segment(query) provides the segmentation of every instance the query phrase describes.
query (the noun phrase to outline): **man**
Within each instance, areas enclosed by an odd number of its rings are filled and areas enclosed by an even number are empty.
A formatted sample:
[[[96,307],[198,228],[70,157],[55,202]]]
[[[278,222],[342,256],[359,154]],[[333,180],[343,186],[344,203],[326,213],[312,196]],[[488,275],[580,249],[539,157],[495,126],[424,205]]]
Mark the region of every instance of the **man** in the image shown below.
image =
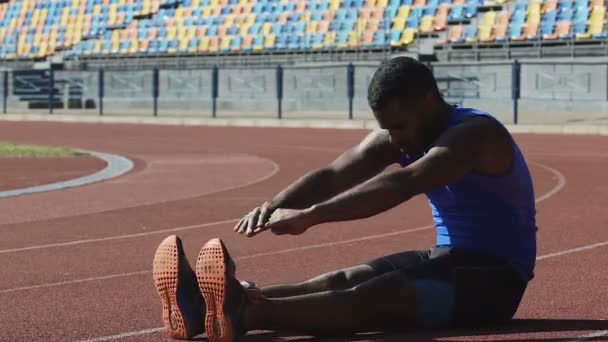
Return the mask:
[[[409,251],[381,257],[364,264],[328,273],[298,284],[273,286],[259,289],[250,283],[240,282],[235,278],[235,266],[221,239],[211,239],[201,250],[194,273],[183,256],[181,241],[173,235],[162,242],[155,258],[155,280],[162,301],[165,325],[172,336],[186,338],[205,330],[211,341],[232,341],[250,330],[283,330],[313,334],[346,334],[368,331],[387,331],[414,327],[435,328],[474,326],[503,322],[511,319],[518,307],[528,282],[533,278],[536,249],[535,201],[531,176],[519,148],[506,129],[488,114],[472,109],[447,104],[440,94],[431,71],[415,59],[397,57],[383,63],[374,74],[368,89],[368,102],[381,129],[373,132],[326,167],[312,171],[289,186],[274,198],[251,211],[236,224],[235,231],[251,237],[265,231],[281,234],[301,234],[323,223],[361,219],[382,213],[420,194],[426,194],[433,213],[437,236],[436,245],[427,250]],[[382,172],[395,162],[403,166],[396,171]]]

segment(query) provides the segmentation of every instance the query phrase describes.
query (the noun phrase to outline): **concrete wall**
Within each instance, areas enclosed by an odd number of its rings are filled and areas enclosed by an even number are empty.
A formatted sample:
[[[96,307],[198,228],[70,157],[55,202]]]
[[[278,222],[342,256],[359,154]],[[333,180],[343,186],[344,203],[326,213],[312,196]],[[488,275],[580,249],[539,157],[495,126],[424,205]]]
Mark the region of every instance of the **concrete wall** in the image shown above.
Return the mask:
[[[573,60],[555,61],[521,60],[521,98],[519,102],[519,123],[540,124],[596,122],[601,123],[608,122],[608,60]],[[347,80],[347,63],[316,64],[284,67],[282,113],[284,118],[309,118],[346,119],[348,115]],[[511,62],[488,63],[435,63],[433,70],[442,88],[447,91],[449,100],[490,112],[505,123],[513,123],[513,103],[512,97],[513,78]],[[219,73],[219,96],[217,100],[217,117],[245,117],[277,118],[277,91],[276,68],[220,68]],[[158,116],[211,117],[211,90],[212,69],[194,70],[159,70]],[[105,71],[104,113],[108,115],[134,115],[151,116],[153,111],[152,86],[153,71]],[[379,63],[355,63],[353,114],[355,119],[373,119],[367,103],[367,86]],[[95,109],[77,111],[96,115],[98,104],[98,72],[58,71],[54,75],[58,83],[76,85],[82,89],[82,98],[95,102]],[[8,112],[26,112],[26,106],[11,95],[8,102]],[[66,85],[60,92],[65,99],[72,97]],[[74,109],[56,109],[58,113],[74,113]],[[9,79],[9,94],[13,81]]]

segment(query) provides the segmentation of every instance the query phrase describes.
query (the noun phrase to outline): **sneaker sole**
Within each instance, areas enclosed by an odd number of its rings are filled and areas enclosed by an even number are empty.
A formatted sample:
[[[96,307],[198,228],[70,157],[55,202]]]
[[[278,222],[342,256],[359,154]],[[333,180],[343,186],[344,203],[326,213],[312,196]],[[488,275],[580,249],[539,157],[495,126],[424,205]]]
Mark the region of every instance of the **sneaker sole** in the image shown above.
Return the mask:
[[[162,303],[162,318],[166,331],[171,337],[179,339],[187,339],[191,337],[187,333],[184,318],[179,308],[177,298],[177,291],[179,284],[179,279],[178,272],[180,265],[180,260],[179,256],[182,251],[182,246],[176,236],[172,235],[161,242],[156,251],[153,263],[153,274],[154,282]]]
[[[235,341],[235,336],[230,319],[224,311],[224,306],[226,298],[227,286],[227,261],[228,257],[226,249],[221,240],[216,238],[208,241],[202,248],[197,259],[196,272],[199,288],[206,302],[206,307],[205,330],[210,342],[230,342]]]

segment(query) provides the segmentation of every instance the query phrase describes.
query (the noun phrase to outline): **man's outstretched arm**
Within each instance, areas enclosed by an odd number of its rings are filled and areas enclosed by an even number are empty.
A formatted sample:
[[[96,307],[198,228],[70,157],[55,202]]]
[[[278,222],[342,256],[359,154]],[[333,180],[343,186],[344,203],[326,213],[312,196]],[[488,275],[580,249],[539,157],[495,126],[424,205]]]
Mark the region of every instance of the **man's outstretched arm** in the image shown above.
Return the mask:
[[[263,230],[270,230],[276,234],[301,234],[311,227],[322,223],[360,219],[369,217],[388,210],[408,200],[414,196],[454,182],[473,170],[491,174],[504,172],[511,165],[512,153],[510,142],[493,122],[483,118],[476,118],[467,121],[446,131],[436,142],[426,155],[410,165],[398,171],[377,176],[364,183],[326,201],[302,210],[278,209],[273,214]]]
[[[278,194],[271,200],[254,209],[239,221],[235,227],[235,231],[251,235],[254,229],[263,226],[276,208],[303,209],[324,201],[373,177],[381,172],[389,165],[397,162],[399,157],[398,148],[390,143],[386,131],[374,131],[369,134],[356,146],[350,149],[341,155],[328,166],[311,171],[290,185]]]
[[[325,202],[315,205],[308,209],[311,221],[313,225],[330,222],[360,219],[372,216],[388,210],[410,199],[414,196],[451,183],[456,181],[478,166],[485,150],[488,123],[485,119],[468,121],[451,129],[441,136],[425,156],[408,166],[398,171],[377,176],[358,186]]]

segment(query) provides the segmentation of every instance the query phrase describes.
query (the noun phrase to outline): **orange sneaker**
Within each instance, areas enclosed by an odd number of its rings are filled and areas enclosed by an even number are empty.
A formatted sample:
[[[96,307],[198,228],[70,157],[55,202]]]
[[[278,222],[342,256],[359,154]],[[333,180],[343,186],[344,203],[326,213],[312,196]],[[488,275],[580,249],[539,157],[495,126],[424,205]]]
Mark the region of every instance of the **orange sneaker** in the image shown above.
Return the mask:
[[[224,244],[221,240],[216,238],[208,241],[202,248],[197,259],[196,272],[199,288],[204,298],[206,305],[205,329],[210,342],[230,342],[235,341],[246,332],[243,325],[243,316],[247,299],[246,293],[241,284],[235,277],[235,265]]]
[[[153,274],[154,282],[162,303],[162,318],[166,331],[171,337],[179,339],[188,339],[204,332],[203,317],[205,310],[205,305],[197,285],[196,276],[185,256],[181,239],[175,235],[171,235],[161,242],[156,251],[153,263]]]

